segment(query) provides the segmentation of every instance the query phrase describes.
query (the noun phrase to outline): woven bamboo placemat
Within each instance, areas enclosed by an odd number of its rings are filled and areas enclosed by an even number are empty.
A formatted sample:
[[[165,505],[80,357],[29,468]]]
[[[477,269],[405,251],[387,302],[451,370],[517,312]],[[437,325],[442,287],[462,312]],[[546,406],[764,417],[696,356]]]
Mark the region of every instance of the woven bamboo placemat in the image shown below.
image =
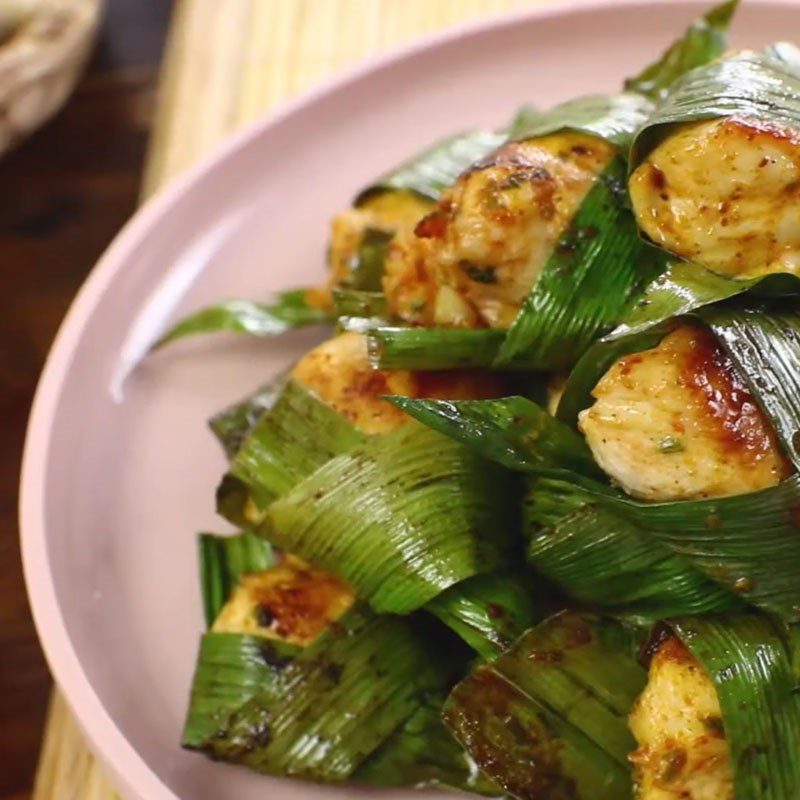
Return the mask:
[[[178,0],[163,71],[159,110],[143,186],[144,199],[216,144],[224,135],[263,113],[266,109],[359,59],[421,34],[462,21],[550,1],[546,0]],[[33,800],[120,800],[117,794],[94,760],[63,699],[56,691],[52,699]]]

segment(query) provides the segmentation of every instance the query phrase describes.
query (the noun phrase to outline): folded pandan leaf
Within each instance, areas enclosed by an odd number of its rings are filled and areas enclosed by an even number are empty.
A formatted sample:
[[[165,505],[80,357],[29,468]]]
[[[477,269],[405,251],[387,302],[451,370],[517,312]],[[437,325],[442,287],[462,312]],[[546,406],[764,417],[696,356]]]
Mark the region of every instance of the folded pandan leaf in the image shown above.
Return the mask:
[[[273,544],[343,578],[378,612],[405,613],[418,609],[442,591],[467,578],[507,566],[516,531],[510,482],[503,470],[474,456],[469,450],[421,426],[409,424],[389,434],[373,438],[325,464],[269,507],[263,531]]]
[[[348,325],[342,323],[342,318],[352,318],[365,320],[376,319],[384,319],[386,315],[386,298],[380,291],[369,291],[341,288],[333,289],[334,310],[340,324],[347,329]]]
[[[591,452],[581,437],[567,426],[555,419],[536,403],[524,397],[515,396],[485,401],[456,401],[390,396],[386,399],[420,422],[450,438],[477,449],[485,457],[516,471],[571,470],[589,476],[601,477],[602,473],[592,458]]]
[[[561,798],[573,800],[620,800],[633,795],[627,756],[636,746],[627,726],[627,716],[647,677],[631,653],[629,637],[616,622],[566,612],[552,618],[524,634],[512,647],[489,664],[482,664],[454,688],[444,708],[444,721],[482,770],[510,794],[523,800]]]
[[[761,298],[776,298],[784,295],[800,293],[800,277],[787,273],[772,273],[749,279],[735,279],[716,274],[699,265],[686,262],[672,262],[662,275],[655,279],[645,290],[642,296],[619,326],[605,338],[609,340],[624,339],[634,334],[643,332],[675,317],[688,314],[701,308],[745,294]]]
[[[562,520],[584,509],[590,502],[583,487],[573,482],[571,474],[560,477],[549,475],[535,475],[524,477],[523,512],[523,531],[526,536],[526,541],[530,542],[530,533],[541,529],[550,532]]]
[[[337,629],[331,629],[287,664],[280,677],[278,693],[269,690],[255,695],[228,718],[227,723],[202,746],[214,757],[242,764],[258,771],[333,783],[350,778],[360,765],[416,712],[428,694],[440,693],[447,682],[453,667],[402,619],[352,612]]]
[[[232,459],[238,451],[247,435],[264,413],[272,409],[282,393],[288,377],[284,373],[271,380],[239,402],[232,405],[215,414],[209,421],[209,426],[219,441],[228,458]]]
[[[153,349],[158,349],[176,340],[194,335],[224,332],[246,333],[257,337],[276,336],[293,329],[319,324],[333,323],[334,319],[330,311],[309,301],[309,292],[303,288],[279,293],[273,302],[265,304],[244,300],[229,300],[205,308],[193,313],[181,320],[171,328],[153,345]]]
[[[264,510],[271,501],[282,494],[334,456],[347,450],[364,440],[364,435],[359,432],[342,416],[297,382],[289,379],[273,408],[251,428],[231,463],[229,475],[224,479],[218,495],[218,507],[225,517],[231,518],[226,511],[233,507],[235,524],[240,524],[238,518],[242,513],[250,524],[258,521],[258,513]],[[256,508],[256,518],[241,508],[242,499],[252,502]]]
[[[800,761],[796,758],[800,748],[800,697],[795,690],[790,655],[783,632],[769,618],[753,614],[670,619],[667,626],[680,638],[711,677],[720,703],[725,734],[730,750],[734,781],[734,800],[783,800],[800,796]]]
[[[558,105],[546,112],[530,107],[522,107],[508,128],[508,141],[518,141],[539,137],[566,130],[589,134],[611,142],[624,150],[629,146],[635,131],[644,124],[654,109],[653,103],[641,94],[633,92],[623,92],[618,94],[585,96]]]
[[[732,117],[785,128],[797,128],[800,124],[800,55],[792,45],[781,45],[758,52],[746,51],[735,53],[688,72],[673,85],[665,100],[659,104],[647,123],[639,129],[633,143],[631,157],[631,168],[635,168],[679,124]]]
[[[495,797],[503,796],[502,790],[479,770],[476,764],[445,727],[441,717],[443,697],[435,697],[421,706],[394,735],[372,754],[353,776],[354,782],[385,787],[409,786],[419,788],[453,789]]]
[[[242,576],[267,569],[274,564],[272,549],[266,539],[251,533],[246,532],[233,536],[223,536],[206,533],[198,534],[198,544],[201,588],[206,625],[210,628],[232,591],[238,584]]]
[[[473,576],[451,587],[429,601],[425,607],[456,633],[484,659],[490,660],[505,650],[525,631],[541,619],[542,614],[530,591],[535,579],[531,576],[518,572],[505,571]]]
[[[649,624],[668,616],[715,612],[741,608],[745,605],[733,592],[718,586],[700,571],[679,557],[657,539],[610,509],[596,503],[587,503],[586,492],[564,481],[542,477],[529,480],[524,502],[523,524],[528,540],[527,558],[531,567],[557,587],[574,603],[625,618],[636,624]]]
[[[376,616],[367,611],[354,610],[305,649],[284,652],[277,644],[237,635],[216,635],[215,648],[220,636],[228,636],[226,655],[212,660],[206,635],[196,675],[191,708],[183,745],[204,751],[215,758],[244,765],[261,772],[299,777],[322,782],[345,781],[421,707],[427,696],[441,693],[448,681],[454,665],[403,619]]]
[[[405,369],[424,370],[439,370],[469,368],[486,368],[492,366],[505,336],[505,331],[493,329],[426,328],[378,324],[361,329],[367,336],[370,361],[375,368],[391,370]],[[526,365],[512,365],[521,368]]]
[[[625,82],[625,88],[630,91],[639,93],[657,101],[663,101],[669,90],[676,80],[694,68],[710,63],[724,53],[727,48],[727,32],[731,19],[739,4],[738,0],[729,0],[715,6],[689,26],[681,38],[675,41],[657,61],[643,69],[639,74]]]
[[[620,498],[597,498],[658,539],[721,586],[734,591],[744,600],[789,622],[800,621],[800,590],[796,578],[800,564],[800,550],[796,510],[800,501],[800,478],[794,475],[777,486],[749,494],[707,500],[648,505]]]
[[[443,190],[452,184],[463,171],[498,147],[504,140],[505,134],[485,131],[473,131],[455,135],[439,141],[381,177],[359,192],[355,200],[355,205],[359,205],[376,194],[389,191],[410,191],[434,201],[438,199]]]
[[[230,717],[256,695],[270,696],[273,703],[277,702],[281,692],[281,674],[286,665],[301,652],[297,646],[246,635],[222,633],[206,633],[202,637],[193,681],[189,708],[182,736],[182,746],[191,749],[202,749],[225,729]]]
[[[800,316],[791,303],[782,308],[773,304],[771,308],[762,305],[754,307],[711,307],[698,312],[699,318],[706,324],[729,355],[738,371],[746,380],[754,396],[771,422],[788,458],[792,461],[797,470],[800,465]]]

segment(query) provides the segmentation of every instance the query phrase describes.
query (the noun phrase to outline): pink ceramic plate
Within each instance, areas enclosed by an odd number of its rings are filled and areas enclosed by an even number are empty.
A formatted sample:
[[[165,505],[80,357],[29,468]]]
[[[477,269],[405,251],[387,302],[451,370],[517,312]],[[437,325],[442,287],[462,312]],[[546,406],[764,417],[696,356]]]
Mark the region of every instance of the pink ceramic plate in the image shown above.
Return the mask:
[[[447,33],[373,62],[297,102],[238,137],[143,210],[123,232],[88,280],[59,334],[37,393],[25,452],[21,506],[24,559],[33,610],[52,670],[94,747],[128,799],[174,800],[318,798],[355,793],[265,778],[181,752],[178,742],[201,624],[194,532],[221,528],[213,509],[213,491],[224,462],[204,423],[211,413],[247,392],[310,346],[314,335],[305,333],[263,343],[221,337],[180,344],[135,366],[169,320],[199,306],[229,296],[264,297],[274,290],[321,280],[328,219],[370,178],[441,135],[473,126],[501,124],[525,100],[545,105],[583,93],[617,88],[622,78],[653,58],[707,2],[621,1],[544,8]],[[790,0],[751,1],[739,12],[734,37],[736,44],[759,45],[800,32],[800,5]]]

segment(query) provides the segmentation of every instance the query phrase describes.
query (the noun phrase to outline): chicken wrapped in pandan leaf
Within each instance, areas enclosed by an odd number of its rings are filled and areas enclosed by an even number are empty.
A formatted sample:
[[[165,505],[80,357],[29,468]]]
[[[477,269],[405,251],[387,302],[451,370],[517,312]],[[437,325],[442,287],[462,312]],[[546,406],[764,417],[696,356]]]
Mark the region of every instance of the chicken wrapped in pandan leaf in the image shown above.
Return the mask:
[[[786,800],[800,793],[800,767],[795,756],[800,742],[800,699],[795,691],[790,658],[783,631],[767,618],[744,614],[715,617],[679,618],[659,627],[647,654],[650,659],[648,684],[635,703],[629,722],[639,747],[632,755],[637,800]]]
[[[369,363],[365,337],[354,332],[345,332],[323,343],[301,358],[282,382],[276,400],[272,393],[262,390],[255,398],[264,412],[246,431],[236,428],[239,445],[232,457],[230,470],[218,490],[218,508],[223,515],[239,526],[258,524],[268,504],[336,455],[343,453],[373,435],[388,433],[409,421],[408,417],[382,398],[386,394],[398,393],[418,397],[463,398],[483,398],[500,396],[505,388],[502,376],[490,373],[458,371],[442,373],[374,370]],[[244,413],[238,405],[227,416],[238,421]],[[267,408],[263,404],[264,396],[271,398]],[[251,400],[242,407],[250,408]]]
[[[453,689],[443,711],[446,724],[481,768],[511,796],[525,800],[619,800],[632,797],[631,770],[628,757],[636,744],[627,727],[627,716],[647,677],[637,662],[632,634],[612,620],[566,612],[549,619],[524,634],[511,648],[493,661],[478,666]]]
[[[579,132],[566,132],[509,142],[469,168],[443,194],[435,210],[389,245],[384,284],[390,315],[405,321],[429,326],[509,328],[526,297],[589,190],[612,159],[615,147],[602,139]]]
[[[666,335],[656,347],[618,359],[593,388],[594,404],[579,414],[579,425],[600,467],[629,494],[644,500],[662,502],[743,494],[776,485],[793,471],[771,425],[734,362],[709,330],[697,323],[683,323]]]
[[[267,543],[248,534],[225,538],[203,534],[203,591],[213,585],[208,575],[227,575],[230,594],[220,602],[218,590],[206,593],[206,607],[214,610],[210,631],[202,639],[183,739],[184,746],[267,773],[296,775],[323,782],[349,781],[381,785],[438,786],[496,795],[499,789],[479,773],[464,750],[447,734],[439,715],[451,673],[461,672],[466,654],[441,631],[429,631],[426,626],[378,616],[354,605],[353,593],[342,583],[290,556],[263,568],[271,559]]]
[[[308,645],[351,607],[355,599],[351,590],[335,576],[315,569],[293,556],[286,556],[281,563],[268,570],[243,575],[211,627],[213,633],[234,633],[261,636],[303,646]]]
[[[388,315],[400,321],[429,326],[507,328],[514,319],[534,282],[594,181],[611,160],[615,147],[602,139],[575,130],[512,142],[461,165],[465,169],[443,185],[441,197],[382,185],[362,195],[359,206],[334,218],[331,252],[334,285],[386,293]],[[632,129],[643,120],[649,104],[633,99],[628,103]],[[369,281],[362,278],[368,255],[374,256]],[[521,135],[522,127],[518,120],[509,135]],[[505,136],[494,136],[495,145],[501,143]],[[383,245],[377,256],[379,239]]]
[[[214,633],[253,635],[295,646],[307,646],[352,607],[355,599],[349,587],[333,575],[317,570],[294,556],[278,554],[265,539],[248,531],[237,535],[223,536],[207,533],[199,534],[200,574],[207,627]]]
[[[436,599],[429,609],[480,651],[489,654],[510,641],[537,617],[523,578],[509,574],[512,561],[509,549],[515,524],[511,496],[513,489],[496,466],[485,464],[457,445],[416,425],[410,417],[382,397],[389,391],[425,397],[482,398],[503,394],[503,377],[497,373],[463,372],[383,372],[369,368],[363,336],[349,331],[316,347],[293,368],[279,398],[248,431],[217,494],[221,512],[233,522],[257,529],[278,546],[349,580],[363,597],[381,610],[414,609]],[[432,568],[408,575],[394,568],[411,557]],[[373,546],[373,560],[355,556]],[[242,416],[237,406],[230,414],[237,421]],[[255,399],[263,402],[263,390]]]
[[[631,539],[630,532],[642,531],[679,557],[679,561],[750,603],[793,622],[800,619],[800,591],[796,579],[800,558],[796,510],[800,501],[797,436],[800,425],[800,317],[792,311],[755,306],[715,305],[697,310],[685,323],[672,321],[604,340],[591,347],[572,372],[557,410],[561,421],[586,431],[587,440],[569,439],[568,431],[525,398],[470,402],[395,399],[398,405],[424,423],[512,469],[556,479],[548,491],[536,493],[539,506],[564,483],[586,504],[596,504],[612,514],[602,525],[598,546]],[[566,542],[556,564],[562,577],[577,575],[569,565],[569,543],[587,520],[574,519],[554,541]],[[537,534],[536,512],[533,516],[532,559],[547,554],[548,546]],[[696,598],[697,582],[683,602]],[[584,580],[598,572],[580,568]],[[591,447],[589,457],[578,445]]]
[[[638,133],[633,146],[629,188],[639,227],[657,244],[686,259],[736,280],[777,272],[799,273],[800,263],[800,51],[790,45],[778,45],[759,52],[738,52],[684,75]]]
[[[383,286],[391,325],[370,331],[374,362],[392,368],[479,366],[553,368],[569,365],[598,331],[616,321],[635,289],[659,273],[659,256],[640,239],[625,199],[622,143],[650,111],[650,102],[637,94],[576,100],[544,114],[527,111],[512,125],[508,142],[464,172],[413,231],[396,237],[388,248]],[[424,327],[429,330],[397,327],[397,323]]]
[[[412,231],[419,221],[432,210],[442,191],[454,181],[462,171],[494,149],[502,140],[502,135],[489,132],[475,131],[451,137],[435,144],[381,177],[358,194],[351,208],[337,214],[332,221],[329,249],[330,285],[334,289],[362,292],[381,292],[387,249],[391,241]]]
[[[800,564],[796,511],[800,494],[796,430],[800,429],[800,371],[800,317],[789,309],[734,305],[701,308],[683,322],[663,324],[596,344],[575,368],[558,412],[584,430],[593,453],[607,474],[640,502],[617,495],[604,501],[637,525],[645,527],[680,556],[747,601],[794,622],[800,614],[800,594],[795,577]]]

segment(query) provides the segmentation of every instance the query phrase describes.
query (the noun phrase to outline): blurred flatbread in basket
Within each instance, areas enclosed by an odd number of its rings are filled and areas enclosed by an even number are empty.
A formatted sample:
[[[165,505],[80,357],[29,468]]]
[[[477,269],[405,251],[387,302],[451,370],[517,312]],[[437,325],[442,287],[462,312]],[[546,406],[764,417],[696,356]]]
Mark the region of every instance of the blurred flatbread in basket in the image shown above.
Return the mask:
[[[60,109],[68,98],[82,73],[93,45],[103,0],[0,0],[0,154],[31,133]]]

